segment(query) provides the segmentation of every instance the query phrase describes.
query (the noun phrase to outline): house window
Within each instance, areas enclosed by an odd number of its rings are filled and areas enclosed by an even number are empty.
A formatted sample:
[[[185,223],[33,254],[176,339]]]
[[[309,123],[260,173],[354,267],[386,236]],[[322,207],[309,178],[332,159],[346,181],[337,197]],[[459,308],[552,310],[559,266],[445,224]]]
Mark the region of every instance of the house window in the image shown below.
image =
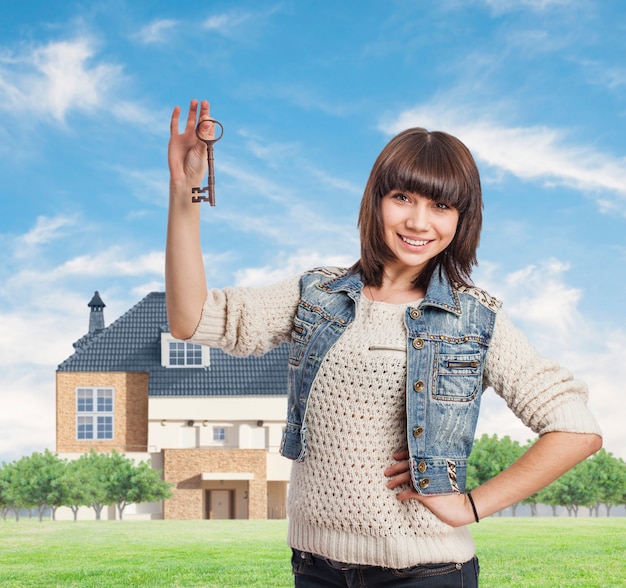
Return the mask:
[[[185,342],[171,341],[169,344],[169,364],[172,366],[202,366],[202,349],[200,345]]]
[[[225,427],[213,427],[213,441],[216,442],[222,442],[226,440],[226,431]]]
[[[182,341],[173,338],[170,333],[164,332],[161,335],[161,363],[163,367],[172,368],[207,368],[210,364],[210,351],[208,347]]]
[[[77,413],[76,428],[78,440],[113,440],[113,406],[114,392],[113,388],[99,388],[76,388],[76,405]]]

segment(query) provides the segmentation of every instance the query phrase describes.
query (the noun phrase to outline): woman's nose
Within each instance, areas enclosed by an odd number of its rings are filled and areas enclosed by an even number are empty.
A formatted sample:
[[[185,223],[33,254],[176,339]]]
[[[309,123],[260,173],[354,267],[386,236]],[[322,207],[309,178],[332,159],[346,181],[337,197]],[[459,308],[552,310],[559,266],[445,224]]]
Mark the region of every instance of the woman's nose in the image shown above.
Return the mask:
[[[408,228],[415,230],[424,230],[428,228],[430,224],[430,207],[421,200],[413,206],[406,222]]]

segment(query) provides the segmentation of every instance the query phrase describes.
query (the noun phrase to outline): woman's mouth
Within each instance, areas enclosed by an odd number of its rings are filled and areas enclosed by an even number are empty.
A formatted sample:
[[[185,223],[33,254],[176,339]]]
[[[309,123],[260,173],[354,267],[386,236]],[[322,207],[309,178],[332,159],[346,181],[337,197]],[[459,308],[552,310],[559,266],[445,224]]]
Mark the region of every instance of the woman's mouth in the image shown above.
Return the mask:
[[[423,246],[430,242],[428,241],[430,240],[416,240],[400,235],[400,238],[406,243],[413,246]]]

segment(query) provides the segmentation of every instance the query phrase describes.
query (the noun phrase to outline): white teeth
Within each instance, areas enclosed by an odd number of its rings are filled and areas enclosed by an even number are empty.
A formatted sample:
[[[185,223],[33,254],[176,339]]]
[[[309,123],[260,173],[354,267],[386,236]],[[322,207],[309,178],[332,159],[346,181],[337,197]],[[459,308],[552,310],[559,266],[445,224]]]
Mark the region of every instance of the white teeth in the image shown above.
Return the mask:
[[[429,240],[421,240],[419,241],[410,239],[405,237],[401,237],[403,241],[407,243],[408,244],[415,246],[422,246],[427,244]]]

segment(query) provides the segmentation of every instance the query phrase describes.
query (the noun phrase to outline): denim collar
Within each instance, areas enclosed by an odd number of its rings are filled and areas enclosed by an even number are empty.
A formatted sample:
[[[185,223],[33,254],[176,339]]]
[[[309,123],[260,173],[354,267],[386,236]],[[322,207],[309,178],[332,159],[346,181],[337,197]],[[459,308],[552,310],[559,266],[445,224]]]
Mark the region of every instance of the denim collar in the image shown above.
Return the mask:
[[[434,306],[455,314],[460,315],[462,311],[457,291],[450,282],[446,272],[442,266],[438,266],[434,271],[429,282],[426,295],[420,306]]]
[[[452,285],[448,278],[447,274],[442,266],[438,266],[434,271],[430,280],[425,297],[419,306],[433,306],[458,315],[462,313],[457,291]],[[346,274],[319,284],[319,288],[329,293],[346,292],[353,300],[357,300],[361,293],[363,287],[363,283],[358,273],[346,273]]]

